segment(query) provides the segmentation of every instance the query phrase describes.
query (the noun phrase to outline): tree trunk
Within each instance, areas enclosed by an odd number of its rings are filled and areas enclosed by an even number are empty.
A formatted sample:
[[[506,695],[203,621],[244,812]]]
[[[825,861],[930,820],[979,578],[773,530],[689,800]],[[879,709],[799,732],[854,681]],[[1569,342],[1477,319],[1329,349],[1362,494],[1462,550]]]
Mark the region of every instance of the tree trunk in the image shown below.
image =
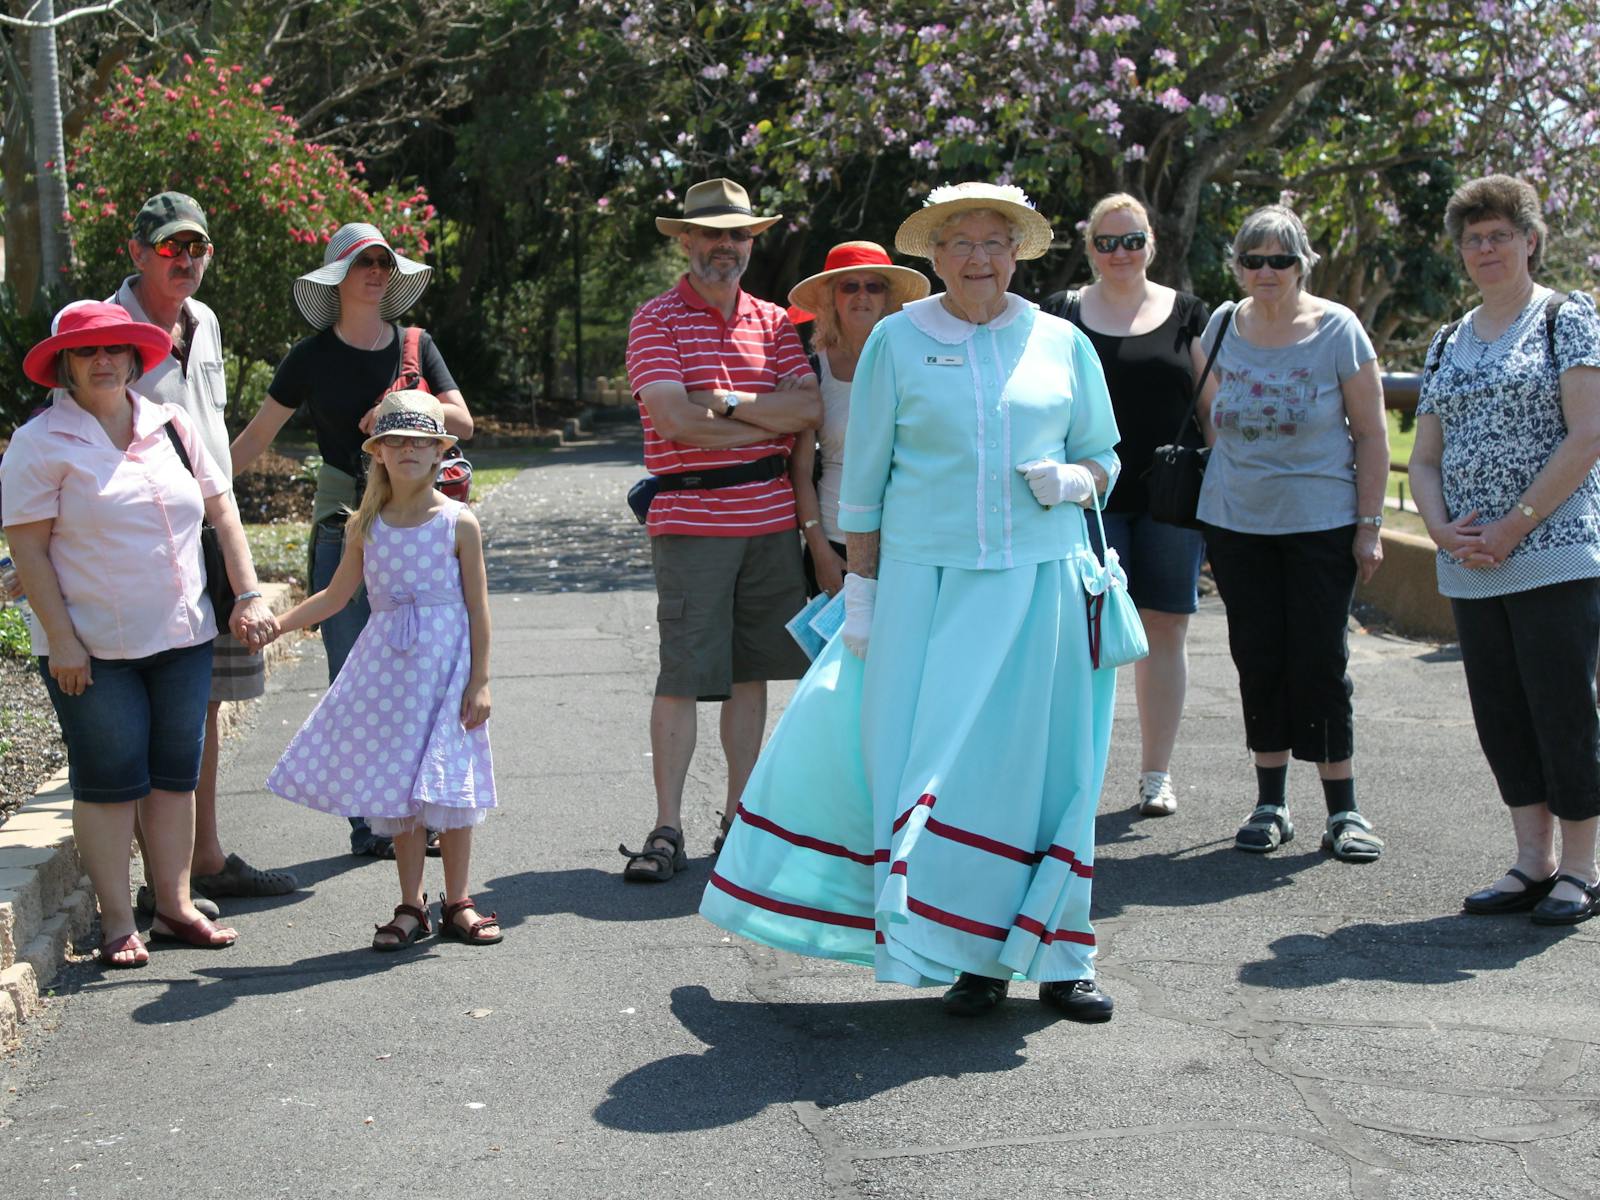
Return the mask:
[[[38,183],[39,207],[40,282],[45,288],[59,286],[65,270],[70,266],[71,246],[64,219],[66,212],[65,155],[55,28],[51,26],[30,31],[31,92],[33,115],[34,168]],[[27,16],[38,23],[55,21],[54,0],[35,0]]]

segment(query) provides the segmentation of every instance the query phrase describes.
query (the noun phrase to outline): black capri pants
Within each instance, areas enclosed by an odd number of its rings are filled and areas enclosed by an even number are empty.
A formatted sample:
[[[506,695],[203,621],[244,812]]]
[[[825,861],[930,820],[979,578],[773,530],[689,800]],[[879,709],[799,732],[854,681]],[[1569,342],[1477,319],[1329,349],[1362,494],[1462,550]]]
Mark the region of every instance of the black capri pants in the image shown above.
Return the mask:
[[[1594,686],[1597,652],[1600,648],[1600,579],[1581,579],[1484,599],[1451,599],[1477,734],[1505,804],[1514,808],[1544,803],[1559,820],[1581,821],[1600,815],[1600,719],[1596,713]]]
[[[1358,571],[1352,550],[1355,526],[1348,525],[1328,530],[1270,535],[1243,533],[1212,526],[1205,527],[1208,553],[1218,590],[1225,604],[1231,656],[1238,672],[1248,748],[1261,754],[1288,750],[1296,760],[1337,763],[1353,756],[1352,684],[1348,676],[1348,618]]]

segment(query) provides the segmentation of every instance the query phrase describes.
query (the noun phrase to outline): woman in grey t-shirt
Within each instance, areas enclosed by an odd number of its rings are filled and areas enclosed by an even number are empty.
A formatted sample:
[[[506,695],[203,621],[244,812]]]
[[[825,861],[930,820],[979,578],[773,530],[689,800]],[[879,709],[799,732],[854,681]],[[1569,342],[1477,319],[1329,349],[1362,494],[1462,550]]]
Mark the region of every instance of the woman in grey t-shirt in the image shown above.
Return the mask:
[[[1234,839],[1238,849],[1266,853],[1294,837],[1285,797],[1289,757],[1317,763],[1328,813],[1321,845],[1343,861],[1372,861],[1384,845],[1356,804],[1352,769],[1353,725],[1348,660],[1347,619],[1357,577],[1368,581],[1383,558],[1378,535],[1390,458],[1376,352],[1353,312],[1305,291],[1306,276],[1318,259],[1298,218],[1287,208],[1271,205],[1249,215],[1234,240],[1232,269],[1247,298],[1214,314],[1202,339],[1208,353],[1229,322],[1202,405],[1212,452],[1198,509],[1218,589],[1227,607],[1230,649],[1239,674],[1248,746],[1255,754],[1259,802]]]

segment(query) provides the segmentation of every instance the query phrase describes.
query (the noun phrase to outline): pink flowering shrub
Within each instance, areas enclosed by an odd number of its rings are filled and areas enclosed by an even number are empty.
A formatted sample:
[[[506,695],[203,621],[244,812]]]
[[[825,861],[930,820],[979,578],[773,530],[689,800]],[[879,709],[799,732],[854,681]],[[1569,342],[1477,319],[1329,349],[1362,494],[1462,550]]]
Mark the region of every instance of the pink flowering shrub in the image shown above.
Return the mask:
[[[216,251],[199,296],[219,313],[226,349],[248,360],[275,362],[293,341],[310,332],[290,300],[293,278],[320,264],[323,244],[342,223],[365,220],[380,227],[402,253],[419,257],[428,253],[438,218],[423,189],[368,192],[361,163],[348,166],[332,149],[299,139],[294,120],[265,99],[272,79],[249,80],[239,67],[185,57],[185,72],[172,82],[124,71],[70,150],[68,211],[79,262],[74,291],[83,296],[108,296],[131,269],[127,248],[134,215],[148,196],[168,189],[190,194],[205,208]]]

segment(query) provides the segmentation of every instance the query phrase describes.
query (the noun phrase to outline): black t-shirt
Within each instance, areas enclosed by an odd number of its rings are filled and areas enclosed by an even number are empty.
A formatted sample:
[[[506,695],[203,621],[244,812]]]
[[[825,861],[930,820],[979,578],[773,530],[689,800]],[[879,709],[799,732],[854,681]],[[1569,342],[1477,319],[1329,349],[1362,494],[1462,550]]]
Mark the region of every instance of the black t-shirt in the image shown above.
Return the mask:
[[[1139,514],[1148,508],[1147,476],[1156,447],[1172,443],[1192,399],[1195,379],[1189,344],[1203,333],[1210,315],[1207,305],[1193,295],[1179,291],[1168,318],[1153,331],[1134,336],[1110,336],[1086,327],[1080,313],[1076,322],[1090,338],[1101,359],[1121,439],[1116,449],[1122,463],[1120,476],[1104,511]],[[1060,292],[1043,302],[1045,311],[1068,319],[1068,292]],[[1198,429],[1192,424],[1185,429],[1183,442],[1199,445]]]
[[[303,339],[292,348],[278,366],[269,389],[271,399],[293,410],[309,405],[319,452],[326,463],[353,476],[359,473],[362,435],[358,422],[378,401],[400,374],[403,330],[398,326],[392,343],[373,352],[349,346],[330,328]],[[435,395],[458,387],[430,336],[425,330],[420,337],[419,353],[421,372]]]

